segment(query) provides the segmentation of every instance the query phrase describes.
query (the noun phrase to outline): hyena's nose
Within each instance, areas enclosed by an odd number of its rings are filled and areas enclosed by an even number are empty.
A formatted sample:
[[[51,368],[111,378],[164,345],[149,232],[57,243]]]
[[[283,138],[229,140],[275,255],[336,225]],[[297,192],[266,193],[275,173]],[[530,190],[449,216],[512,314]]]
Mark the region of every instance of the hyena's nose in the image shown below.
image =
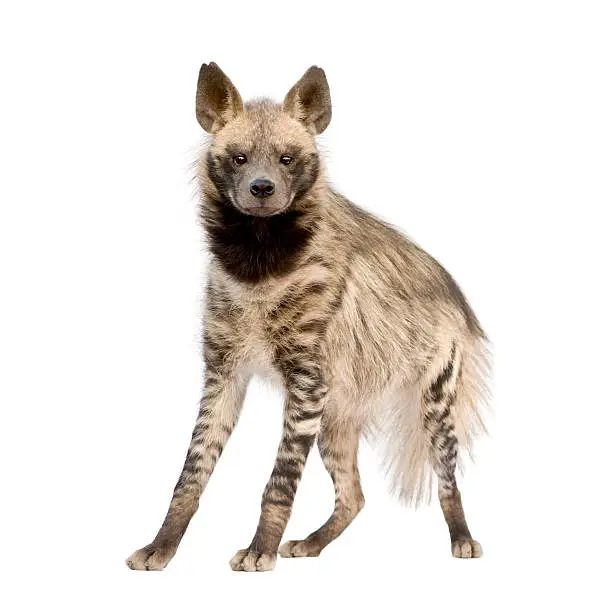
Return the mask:
[[[267,179],[263,178],[259,178],[253,180],[250,184],[250,191],[252,195],[256,197],[263,198],[270,196],[274,193],[275,187],[274,183]]]

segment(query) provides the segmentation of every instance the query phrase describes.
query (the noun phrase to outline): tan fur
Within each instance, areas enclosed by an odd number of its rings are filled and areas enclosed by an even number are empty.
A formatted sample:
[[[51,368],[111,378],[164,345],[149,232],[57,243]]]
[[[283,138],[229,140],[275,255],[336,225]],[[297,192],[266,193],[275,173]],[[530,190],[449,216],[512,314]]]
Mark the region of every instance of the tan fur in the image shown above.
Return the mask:
[[[283,106],[264,100],[244,104],[228,78],[213,63],[201,70],[197,102],[199,122],[214,135],[204,150],[196,171],[202,197],[202,218],[212,249],[205,314],[206,389],[187,458],[166,518],[155,540],[127,560],[133,569],[162,569],[173,555],[239,415],[246,386],[252,375],[262,375],[285,389],[284,428],[275,466],[263,496],[261,518],[251,545],[235,554],[230,564],[234,570],[261,571],[272,570],[306,459],[316,437],[325,466],[335,483],[336,505],[328,521],[304,540],[287,542],[279,549],[282,556],[316,556],[347,527],[364,505],[357,464],[358,440],[364,435],[380,446],[392,486],[402,500],[415,503],[428,498],[435,475],[438,481],[438,494],[451,537],[453,555],[464,558],[481,556],[481,546],[470,537],[454,475],[460,451],[469,452],[474,436],[483,430],[482,408],[486,400],[487,342],[475,315],[452,278],[440,264],[402,234],[337,194],[331,187],[319,162],[314,135],[325,128],[332,114],[324,71],[312,67],[290,91]],[[265,203],[248,195],[248,181],[260,172],[274,179],[278,189]],[[279,156],[288,150],[298,151],[302,170],[298,176],[280,167]],[[287,244],[287,236],[265,234],[272,227],[283,227],[299,244]],[[263,218],[271,212],[282,225],[248,216],[254,206]],[[246,151],[254,169],[233,166],[237,154],[246,160]],[[278,251],[260,249],[263,240],[269,249],[286,240]]]

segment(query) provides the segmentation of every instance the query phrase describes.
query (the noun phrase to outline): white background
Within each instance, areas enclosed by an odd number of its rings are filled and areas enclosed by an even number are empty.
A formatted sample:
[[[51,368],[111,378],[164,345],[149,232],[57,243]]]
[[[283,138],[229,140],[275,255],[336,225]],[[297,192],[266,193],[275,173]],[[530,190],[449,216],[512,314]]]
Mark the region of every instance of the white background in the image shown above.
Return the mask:
[[[0,248],[1,592],[4,610],[210,610],[455,609],[608,609],[610,525],[610,225],[612,150],[612,22],[608,2],[309,2],[6,2],[0,14],[1,110]],[[175,559],[163,574],[128,571],[123,559],[153,538],[163,517],[186,451],[202,385],[198,318],[205,262],[189,166],[202,136],[194,115],[195,84],[201,62],[218,62],[246,98],[264,94],[280,99],[310,64],[319,64],[327,71],[335,110],[331,126],[321,139],[333,184],[350,198],[402,228],[448,267],[466,292],[494,344],[496,368],[491,436],[482,441],[461,485],[469,522],[486,555],[479,561],[452,560],[446,527],[436,502],[415,512],[392,501],[372,450],[363,445],[361,463],[367,505],[352,527],[318,559],[281,560],[273,573],[233,574],[227,560],[251,541],[280,433],[281,400],[256,384],[250,389],[243,415]],[[333,488],[316,452],[310,458],[286,535],[301,538],[320,525],[333,506]]]

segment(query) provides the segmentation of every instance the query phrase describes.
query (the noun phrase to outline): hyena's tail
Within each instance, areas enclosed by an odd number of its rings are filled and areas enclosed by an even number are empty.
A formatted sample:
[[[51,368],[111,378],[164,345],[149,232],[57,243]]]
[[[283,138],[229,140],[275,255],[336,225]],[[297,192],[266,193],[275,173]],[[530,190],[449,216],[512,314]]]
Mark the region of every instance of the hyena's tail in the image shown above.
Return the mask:
[[[458,464],[461,469],[461,456],[471,456],[471,449],[474,438],[485,431],[483,412],[489,403],[487,380],[489,372],[489,353],[485,338],[479,337],[452,343],[451,348],[432,365],[420,384],[413,386],[396,404],[380,426],[379,433],[383,434],[384,458],[393,491],[403,502],[416,506],[421,502],[430,500],[436,458],[440,453],[449,452],[458,454]]]

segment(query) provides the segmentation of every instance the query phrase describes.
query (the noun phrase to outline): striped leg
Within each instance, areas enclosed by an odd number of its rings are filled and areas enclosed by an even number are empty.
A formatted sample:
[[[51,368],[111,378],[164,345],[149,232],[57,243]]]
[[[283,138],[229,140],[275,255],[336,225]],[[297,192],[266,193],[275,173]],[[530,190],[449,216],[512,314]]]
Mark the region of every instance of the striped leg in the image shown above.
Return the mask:
[[[283,433],[274,468],[263,495],[260,518],[256,533],[249,547],[238,551],[230,561],[231,568],[236,571],[266,571],[274,568],[280,541],[290,516],[295,494],[309,453],[319,430],[326,392],[318,364],[306,357],[300,355],[280,361],[279,365],[285,376],[287,394],[284,411],[284,422]]]
[[[322,459],[332,479],[335,489],[335,504],[333,513],[324,525],[301,541],[288,541],[281,546],[278,553],[284,557],[314,557],[319,555],[323,548],[339,536],[348,526],[363,507],[365,502],[361,488],[357,462],[359,439],[359,431],[347,424],[339,425],[324,422],[318,438],[318,445]]]
[[[247,380],[234,378],[219,378],[210,370],[206,377],[207,383],[184,466],[174,492],[166,518],[153,542],[132,554],[126,562],[131,569],[140,570],[162,570],[174,555],[191,519],[198,507],[200,497],[209,480],[218,459],[237,421],[243,401]]]
[[[482,547],[472,537],[467,524],[455,475],[457,463],[458,443],[455,431],[453,408],[456,395],[456,379],[459,368],[453,350],[449,362],[431,385],[424,397],[424,423],[430,446],[430,455],[434,470],[438,479],[438,493],[441,507],[449,529],[453,556],[460,558],[473,558],[482,556]]]

